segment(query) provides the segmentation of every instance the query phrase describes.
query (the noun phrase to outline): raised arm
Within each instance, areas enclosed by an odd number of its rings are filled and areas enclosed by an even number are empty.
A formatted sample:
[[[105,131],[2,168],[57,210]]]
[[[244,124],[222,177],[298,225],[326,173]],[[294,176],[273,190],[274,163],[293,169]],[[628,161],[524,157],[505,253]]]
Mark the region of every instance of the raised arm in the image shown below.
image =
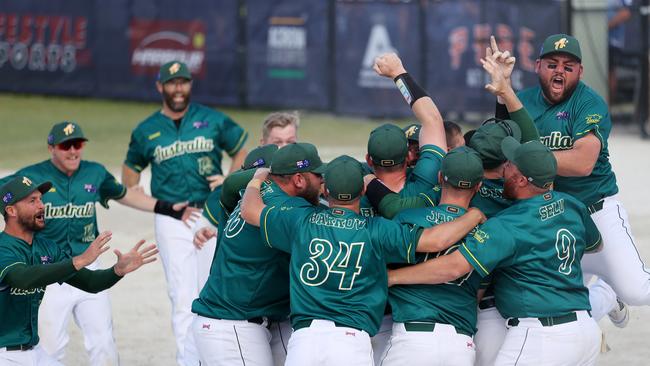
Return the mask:
[[[249,224],[258,227],[260,226],[260,216],[264,208],[266,207],[262,199],[260,191],[262,183],[267,176],[269,171],[268,168],[258,168],[252,180],[248,183],[241,205],[241,217]]]

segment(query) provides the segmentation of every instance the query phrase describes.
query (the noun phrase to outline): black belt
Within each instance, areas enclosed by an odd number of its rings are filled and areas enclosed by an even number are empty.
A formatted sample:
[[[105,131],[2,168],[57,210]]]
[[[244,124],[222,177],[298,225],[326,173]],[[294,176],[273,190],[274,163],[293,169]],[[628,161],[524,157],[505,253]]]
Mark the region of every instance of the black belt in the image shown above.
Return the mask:
[[[205,201],[193,201],[195,202],[190,202],[188,203],[188,207],[201,208],[203,208],[205,204]]]
[[[404,325],[406,332],[433,332],[437,323],[408,322],[407,321]],[[456,331],[456,333],[472,337],[472,333],[454,327]]]
[[[301,320],[296,322],[293,327],[294,331],[296,331],[303,328],[310,327],[313,321],[313,319],[309,319],[305,320]],[[358,330],[360,330],[360,329],[346,325],[336,322],[334,322],[335,327],[346,327]]]
[[[6,345],[6,350],[9,351],[25,351],[30,350],[34,348],[34,346],[29,344],[21,344],[23,345],[7,346]]]
[[[496,307],[496,305],[495,298],[493,297],[485,299],[484,299],[479,302],[478,306],[480,310],[484,310],[490,308]]]
[[[604,201],[604,199],[602,199],[598,201],[587,207],[587,208],[591,215],[603,209]]]
[[[543,327],[558,325],[567,323],[577,321],[577,314],[574,312],[568,314],[560,316],[550,317],[543,317],[537,318]],[[521,321],[517,318],[510,318],[507,322],[508,326],[512,327],[517,326]],[[588,311],[589,317],[592,314]]]
[[[253,317],[255,318],[248,319],[246,320],[250,323],[259,324],[257,325],[262,325],[264,323],[265,319],[264,317]]]

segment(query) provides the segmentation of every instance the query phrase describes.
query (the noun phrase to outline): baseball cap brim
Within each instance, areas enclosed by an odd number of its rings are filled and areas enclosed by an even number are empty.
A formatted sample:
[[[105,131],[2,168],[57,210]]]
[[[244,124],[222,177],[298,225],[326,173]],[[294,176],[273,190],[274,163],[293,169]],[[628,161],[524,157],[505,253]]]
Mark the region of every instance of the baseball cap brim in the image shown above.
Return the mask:
[[[324,174],[327,168],[327,163],[322,163],[322,164],[313,170],[309,171],[316,174]]]
[[[48,193],[52,186],[52,183],[48,181],[46,181],[38,186],[36,189],[38,189],[39,192],[43,194]]]
[[[84,137],[74,136],[70,136],[72,137],[67,137],[60,140],[54,145],[59,144],[69,141],[77,140],[88,141],[88,139]]]

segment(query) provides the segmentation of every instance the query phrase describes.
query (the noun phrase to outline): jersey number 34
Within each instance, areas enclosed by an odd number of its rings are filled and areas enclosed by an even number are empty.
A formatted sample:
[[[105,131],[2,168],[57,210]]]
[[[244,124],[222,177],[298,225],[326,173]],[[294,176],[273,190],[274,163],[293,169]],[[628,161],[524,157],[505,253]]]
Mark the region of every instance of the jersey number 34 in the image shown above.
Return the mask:
[[[349,243],[339,242],[337,250],[334,250],[332,243],[324,239],[315,238],[310,242],[309,247],[310,256],[308,262],[302,265],[299,276],[301,281],[308,286],[319,286],[325,283],[331,274],[340,276],[340,281],[338,285],[338,290],[351,290],[354,284],[355,279],[360,273],[362,269],[360,262],[364,247],[364,242]]]

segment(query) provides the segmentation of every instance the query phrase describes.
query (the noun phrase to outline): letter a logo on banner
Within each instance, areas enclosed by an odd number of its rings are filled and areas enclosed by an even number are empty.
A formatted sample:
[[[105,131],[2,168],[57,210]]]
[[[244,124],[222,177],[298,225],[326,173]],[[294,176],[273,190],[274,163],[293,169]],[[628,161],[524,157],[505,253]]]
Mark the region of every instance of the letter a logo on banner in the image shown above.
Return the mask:
[[[388,31],[385,25],[381,24],[375,24],[372,28],[369,37],[366,49],[364,55],[359,75],[358,86],[366,88],[395,88],[392,80],[377,75],[373,68],[375,58],[383,54],[397,51],[392,45]]]

